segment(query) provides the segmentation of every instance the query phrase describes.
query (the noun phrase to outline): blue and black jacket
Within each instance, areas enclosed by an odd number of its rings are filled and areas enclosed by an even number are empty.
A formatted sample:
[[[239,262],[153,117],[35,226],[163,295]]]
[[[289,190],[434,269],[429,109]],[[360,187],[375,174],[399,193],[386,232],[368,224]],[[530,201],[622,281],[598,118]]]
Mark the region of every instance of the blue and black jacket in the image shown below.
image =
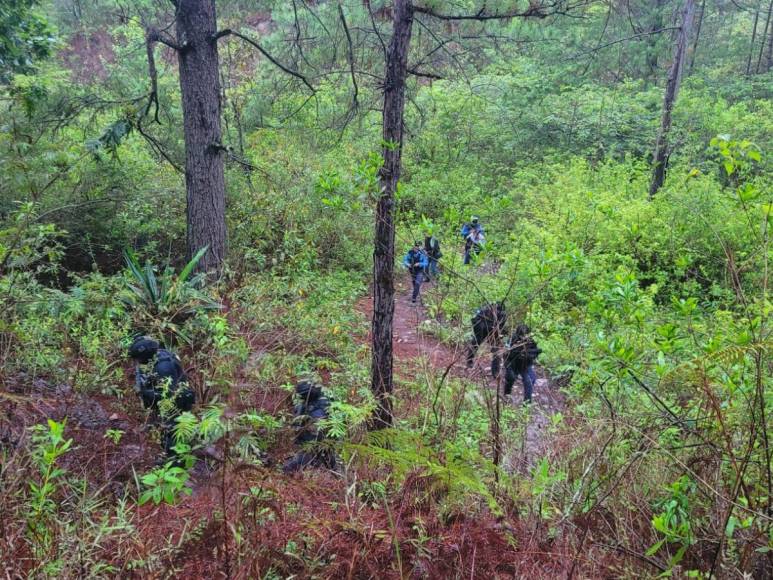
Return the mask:
[[[403,260],[403,265],[412,273],[423,271],[429,264],[428,258],[423,250],[414,250],[413,248],[407,252]]]

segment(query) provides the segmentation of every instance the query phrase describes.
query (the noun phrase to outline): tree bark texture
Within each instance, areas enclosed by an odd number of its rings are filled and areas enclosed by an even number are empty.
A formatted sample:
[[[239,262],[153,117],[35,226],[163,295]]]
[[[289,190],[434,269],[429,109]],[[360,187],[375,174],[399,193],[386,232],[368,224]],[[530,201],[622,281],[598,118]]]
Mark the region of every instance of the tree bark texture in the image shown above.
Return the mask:
[[[652,79],[656,83],[658,66],[658,49],[657,44],[658,40],[658,36],[657,32],[663,28],[663,11],[666,0],[655,0],[654,5],[652,8],[653,12],[650,33],[647,40],[647,65],[648,69],[646,73],[647,78]]]
[[[751,41],[748,55],[747,59],[746,70],[746,74],[748,77],[751,73],[751,67],[752,59],[754,54],[757,31],[759,16],[759,7],[755,12]]]
[[[221,110],[219,68],[217,43],[213,38],[217,31],[215,0],[179,0],[177,11],[178,60],[184,125],[184,137],[186,154],[185,173],[187,196],[187,251],[189,260],[201,247],[208,246],[208,251],[198,264],[198,270],[218,275],[221,271],[225,257],[226,243],[224,161],[221,143]]]
[[[395,0],[393,10],[393,32],[387,54],[385,77],[383,117],[384,162],[379,175],[381,190],[376,209],[373,280],[374,294],[374,305],[372,323],[372,344],[371,387],[378,404],[372,425],[376,428],[390,427],[393,420],[393,344],[395,233],[395,194],[401,171],[401,157],[403,141],[403,119],[408,56],[413,20],[413,8],[411,0]]]
[[[762,40],[760,48],[755,71],[756,73],[767,72],[770,68],[770,52],[773,47],[773,23],[771,20],[773,16],[773,0],[770,1],[768,9],[765,26],[762,36]],[[768,49],[767,64],[765,69],[761,69],[763,56],[767,44]]]
[[[695,37],[693,44],[692,53],[690,62],[689,71],[691,74],[695,63],[696,55],[702,29],[703,20],[705,15],[705,5],[707,1],[703,0],[701,5],[700,14],[698,21]]]
[[[654,197],[664,182],[667,167],[668,149],[668,139],[672,121],[672,110],[677,97],[683,71],[686,51],[695,11],[695,0],[685,0],[681,15],[681,25],[677,33],[672,62],[669,71],[665,91],[660,128],[653,157],[653,172],[649,192],[650,199]]]

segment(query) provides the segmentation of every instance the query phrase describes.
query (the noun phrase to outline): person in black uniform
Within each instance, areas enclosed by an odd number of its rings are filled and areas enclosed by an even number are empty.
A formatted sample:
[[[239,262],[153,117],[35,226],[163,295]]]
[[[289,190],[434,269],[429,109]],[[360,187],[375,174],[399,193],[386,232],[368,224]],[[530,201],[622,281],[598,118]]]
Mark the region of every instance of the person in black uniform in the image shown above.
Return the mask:
[[[467,368],[472,368],[478,348],[488,339],[492,354],[492,364],[491,368],[494,378],[499,374],[500,361],[497,350],[501,344],[505,329],[507,319],[504,303],[496,302],[478,308],[472,320],[473,337],[467,347]]]
[[[511,394],[513,385],[517,377],[521,377],[523,384],[523,400],[525,404],[531,402],[533,389],[536,379],[536,373],[534,369],[534,363],[541,352],[536,342],[530,335],[530,330],[527,325],[521,324],[515,330],[510,339],[505,357],[505,383],[504,392],[507,397]]]
[[[326,443],[326,435],[318,422],[329,417],[330,400],[322,394],[322,387],[310,381],[304,380],[296,385],[296,394],[299,398],[299,402],[293,408],[294,422],[296,430],[295,444],[302,448],[283,467],[284,473],[290,473],[302,470],[307,467],[323,467],[334,470],[336,463],[336,457],[334,453]]]
[[[437,277],[439,273],[438,263],[443,254],[440,249],[440,241],[433,235],[426,235],[424,242],[424,251],[428,258],[428,266],[426,271],[427,277],[427,281],[430,281],[430,277]]]
[[[162,444],[168,455],[173,455],[175,419],[183,412],[192,410],[195,400],[195,394],[188,386],[187,379],[179,358],[157,341],[147,336],[134,336],[134,338],[128,352],[135,364],[135,391],[141,399],[145,408],[153,409],[161,416],[162,428]]]

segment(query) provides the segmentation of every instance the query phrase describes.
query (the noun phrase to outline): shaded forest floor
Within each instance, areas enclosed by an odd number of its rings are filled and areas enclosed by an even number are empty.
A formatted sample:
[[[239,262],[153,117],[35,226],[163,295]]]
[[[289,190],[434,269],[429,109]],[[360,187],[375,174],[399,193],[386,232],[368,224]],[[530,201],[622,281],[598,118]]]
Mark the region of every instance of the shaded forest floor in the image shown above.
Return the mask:
[[[192,494],[175,505],[146,505],[135,510],[132,544],[121,546],[112,560],[123,576],[133,568],[198,577],[281,577],[296,573],[303,577],[345,578],[564,577],[575,561],[589,574],[606,558],[577,554],[571,538],[555,539],[537,520],[497,517],[484,511],[473,516],[441,514],[435,501],[427,501],[432,488],[428,479],[417,471],[395,492],[380,500],[369,492],[370,482],[382,480],[389,486],[388,473],[366,466],[345,470],[344,476],[316,469],[288,477],[279,468],[293,452],[292,429],[283,429],[268,451],[262,467],[241,462],[228,454],[229,441],[220,441],[212,457],[200,458],[191,475]],[[0,395],[2,445],[27,446],[25,427],[48,419],[67,420],[66,436],[74,439],[73,449],[61,459],[64,469],[119,500],[136,485],[137,476],[150,470],[162,453],[151,421],[127,391],[128,400],[77,393],[67,386],[20,377]],[[398,416],[418,412],[399,391],[400,377],[434,374],[435,378],[451,376],[479,383],[490,394],[496,387],[487,364],[488,350],[480,352],[474,369],[465,369],[464,344],[451,348],[423,330],[427,314],[422,306],[411,305],[407,288],[399,286],[395,317],[395,369],[398,380]],[[552,414],[563,409],[564,401],[543,375],[538,381],[521,448],[503,449],[502,465],[508,470],[526,473],[549,444],[547,427]],[[252,407],[275,414],[289,414],[292,402],[286,390],[259,391],[246,383],[233,390],[227,415]],[[368,319],[371,313],[371,296],[359,300],[355,308]],[[118,445],[104,435],[109,428],[124,431]],[[10,561],[21,562],[27,554],[19,553]],[[519,506],[511,505],[506,511],[516,514]],[[239,528],[239,543],[230,531]]]

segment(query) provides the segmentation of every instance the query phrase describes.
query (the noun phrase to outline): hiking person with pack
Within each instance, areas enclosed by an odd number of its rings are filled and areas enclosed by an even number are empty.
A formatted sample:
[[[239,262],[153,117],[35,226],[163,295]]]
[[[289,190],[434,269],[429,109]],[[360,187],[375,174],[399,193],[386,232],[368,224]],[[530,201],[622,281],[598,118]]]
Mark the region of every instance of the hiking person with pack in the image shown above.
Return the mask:
[[[437,277],[439,272],[438,267],[438,261],[442,256],[439,240],[433,235],[426,235],[424,242],[424,250],[429,262],[427,272],[428,276]]]
[[[500,361],[497,351],[504,335],[507,318],[504,303],[498,302],[488,304],[477,309],[471,321],[473,334],[467,349],[467,368],[472,368],[478,348],[488,339],[492,355],[492,361],[491,370],[495,377],[499,374]]]
[[[141,399],[145,408],[154,410],[161,419],[162,431],[162,443],[167,455],[174,455],[174,428],[177,417],[183,412],[192,410],[196,396],[187,383],[187,377],[177,355],[166,349],[163,344],[147,336],[136,335],[127,352],[135,365],[135,384],[134,389]]]
[[[406,254],[403,260],[403,264],[408,270],[411,275],[413,288],[412,293],[412,303],[416,303],[416,301],[419,296],[421,284],[424,282],[424,273],[429,264],[428,257],[422,249],[420,242],[416,241],[411,249]]]
[[[464,256],[464,264],[467,265],[471,262],[471,255],[474,251],[476,255],[480,252],[485,241],[484,229],[477,216],[472,216],[470,222],[464,224],[461,229],[461,235],[465,241]]]
[[[329,446],[325,446],[326,435],[319,425],[320,421],[329,417],[328,409],[330,405],[329,399],[323,395],[322,387],[309,380],[303,380],[296,385],[295,391],[299,401],[293,408],[293,423],[296,429],[295,444],[301,448],[296,455],[284,464],[283,470],[286,474],[302,470],[307,467],[323,467],[334,470],[336,463],[336,456]]]
[[[523,383],[523,400],[524,404],[530,403],[532,399],[533,388],[536,382],[536,373],[533,365],[541,351],[536,342],[530,335],[530,330],[527,325],[523,324],[517,326],[510,339],[505,356],[505,381],[504,394],[510,397],[516,377],[520,376]]]

